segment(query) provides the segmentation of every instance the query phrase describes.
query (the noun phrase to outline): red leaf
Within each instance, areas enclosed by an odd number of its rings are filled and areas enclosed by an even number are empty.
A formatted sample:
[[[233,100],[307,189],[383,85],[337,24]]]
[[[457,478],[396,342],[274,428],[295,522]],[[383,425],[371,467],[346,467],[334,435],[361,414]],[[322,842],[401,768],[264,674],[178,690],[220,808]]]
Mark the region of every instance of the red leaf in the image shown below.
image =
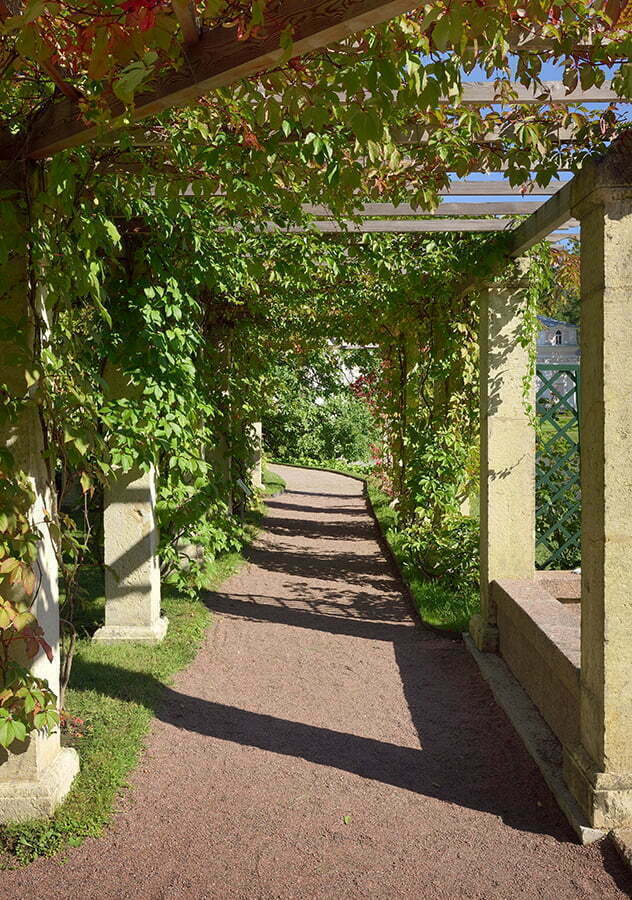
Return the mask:
[[[44,651],[50,663],[53,661],[53,652],[52,648],[44,638],[40,638],[39,641],[40,646]]]

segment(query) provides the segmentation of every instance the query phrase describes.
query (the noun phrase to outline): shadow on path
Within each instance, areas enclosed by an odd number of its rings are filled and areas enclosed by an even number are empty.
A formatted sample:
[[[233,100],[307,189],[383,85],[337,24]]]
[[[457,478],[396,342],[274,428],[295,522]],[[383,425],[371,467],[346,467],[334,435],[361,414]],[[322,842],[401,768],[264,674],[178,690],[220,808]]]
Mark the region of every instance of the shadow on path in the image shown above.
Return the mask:
[[[491,757],[489,741],[485,739],[485,719],[479,728],[459,713],[459,703],[449,673],[455,669],[454,651],[438,647],[425,652],[426,664],[419,666],[420,644],[416,641],[403,641],[397,645],[398,664],[405,678],[414,674],[414,684],[408,684],[416,696],[413,712],[420,733],[421,749],[399,746],[383,741],[240,709],[182,694],[171,688],[165,688],[161,701],[153,711],[157,718],[181,729],[283,755],[296,757],[419,794],[499,816],[505,824],[522,830],[550,834],[562,841],[573,840],[572,835],[555,810],[546,811],[535,801],[540,792],[535,791],[530,803],[521,792],[498,791],[499,780],[519,775],[524,762],[520,755],[511,761],[501,746]],[[124,673],[125,688],[120,694],[117,689],[124,674],[114,665],[82,662],[82,680],[88,677],[95,687],[108,695],[143,703],[155,693],[155,680],[142,674]],[[451,719],[451,728],[445,728],[445,716]],[[499,777],[498,763],[505,769]]]
[[[247,554],[253,570],[238,578],[247,591],[206,592],[208,607],[226,619],[288,627],[392,645],[403,693],[420,746],[403,746],[398,743],[254,711],[198,697],[169,687],[157,691],[157,681],[143,674],[122,673],[115,665],[77,660],[83,683],[104,694],[148,705],[159,720],[181,730],[326,767],[393,788],[499,818],[508,828],[552,837],[562,844],[576,840],[521,744],[462,646],[414,624],[402,586],[377,548],[375,526],[360,502],[357,507],[313,507],[291,502],[299,492],[294,490],[271,503],[262,540]],[[335,686],[318,676],[323,670],[318,654],[340,654],[341,642],[312,640],[313,686],[323,711],[336,699]],[[279,635],[268,629],[265,641],[250,637],[266,677],[277,676]],[[632,881],[610,843],[600,844],[604,867],[622,891],[631,891]],[[368,644],[349,643],[349,662],[355,653],[369,666],[373,652]],[[354,516],[346,523],[312,521],[311,513]],[[468,822],[464,829],[475,835],[491,823],[484,818]],[[381,685],[361,682],[361,675],[353,674],[355,690],[376,691]],[[364,731],[371,723],[352,715],[344,726]],[[283,636],[287,646],[300,646],[301,634]],[[367,540],[366,553],[354,552],[354,540]],[[285,672],[280,669],[274,689],[283,692]],[[311,550],[300,542],[313,539],[326,542]],[[531,865],[537,874],[537,849],[531,849]],[[428,814],[432,805],[419,803],[420,815]],[[301,493],[338,500],[341,495]],[[269,572],[287,576],[271,578]],[[259,761],[260,773],[267,768]]]

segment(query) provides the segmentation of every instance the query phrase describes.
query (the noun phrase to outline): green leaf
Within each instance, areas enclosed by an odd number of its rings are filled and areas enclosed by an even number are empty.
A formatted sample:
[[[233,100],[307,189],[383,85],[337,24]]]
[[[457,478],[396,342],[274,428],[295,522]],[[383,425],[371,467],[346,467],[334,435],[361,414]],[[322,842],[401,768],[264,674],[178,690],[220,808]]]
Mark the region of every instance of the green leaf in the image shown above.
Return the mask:
[[[124,72],[113,84],[112,88],[115,95],[126,105],[132,105],[135,93],[146,77],[150,74],[150,70],[141,62],[135,62],[129,66]]]
[[[0,745],[6,748],[10,747],[16,737],[16,732],[12,718],[0,718]]]

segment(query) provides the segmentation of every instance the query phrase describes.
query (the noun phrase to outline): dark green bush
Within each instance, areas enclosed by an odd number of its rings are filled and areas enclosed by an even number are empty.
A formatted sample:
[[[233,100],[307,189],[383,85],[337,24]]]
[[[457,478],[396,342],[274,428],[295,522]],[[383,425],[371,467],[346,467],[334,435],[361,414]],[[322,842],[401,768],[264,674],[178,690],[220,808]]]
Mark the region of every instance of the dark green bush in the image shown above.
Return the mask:
[[[479,575],[479,522],[472,518],[455,515],[444,518],[438,527],[432,527],[426,522],[413,524],[402,530],[399,535],[401,550],[412,572],[422,573],[424,577],[432,581],[439,581],[446,588],[454,590],[468,590],[477,587]]]
[[[263,431],[266,450],[273,458],[286,459],[336,460],[341,459],[349,462],[368,461],[370,457],[370,446],[376,439],[374,423],[369,410],[364,402],[356,398],[347,389],[327,397],[322,403],[316,403],[313,398],[299,394],[287,399],[281,398],[275,408],[266,412],[263,418]]]
[[[539,568],[549,568],[572,570],[580,565],[581,493],[579,482],[579,452],[569,452],[571,448],[567,440],[561,438],[544,446],[540,441],[537,454],[536,527],[536,563]]]

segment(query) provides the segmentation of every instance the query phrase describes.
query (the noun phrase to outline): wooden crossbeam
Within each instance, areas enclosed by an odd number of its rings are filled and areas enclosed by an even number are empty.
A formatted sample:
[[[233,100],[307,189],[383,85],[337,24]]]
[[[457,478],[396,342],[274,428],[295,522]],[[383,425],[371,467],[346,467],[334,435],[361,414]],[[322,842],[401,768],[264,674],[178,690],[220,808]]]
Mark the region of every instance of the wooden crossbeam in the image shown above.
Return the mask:
[[[488,180],[454,181],[448,187],[439,190],[439,196],[512,196],[523,195],[522,186],[512,186],[507,180],[493,179]],[[549,183],[544,189],[533,183],[525,185],[526,190],[525,195],[530,197],[539,196],[548,196],[554,194],[566,183],[557,179]]]
[[[413,233],[436,232],[483,232],[510,231],[515,228],[515,222],[511,219],[460,219],[430,219],[384,220],[368,219],[361,223],[347,221],[340,223],[330,220],[319,220],[312,223],[311,227],[293,226],[282,228],[271,223],[266,230],[293,233],[302,233],[314,230],[324,233]],[[571,219],[566,222],[567,227],[577,227],[577,222]]]
[[[573,238],[579,238],[579,233],[560,231],[555,231],[545,237],[544,239],[547,243],[558,244],[562,241],[566,239]]]
[[[545,203],[528,219],[517,227],[510,256],[517,258],[565,222],[571,214],[571,201],[574,179],[573,179]]]
[[[428,143],[433,134],[423,125],[414,125],[392,131],[394,143],[404,146],[413,145],[420,145]],[[514,139],[512,124],[504,127],[494,128],[472,139],[473,144],[491,144]],[[576,139],[577,129],[570,127],[564,128],[560,127],[551,132],[549,136],[553,143],[573,143]]]
[[[547,197],[553,195],[568,182],[557,180],[551,181],[544,189],[534,184],[525,186],[526,192],[524,194],[520,186],[513,186],[506,180],[489,180],[453,181],[450,185],[438,191],[439,196],[444,197],[462,196],[491,197],[524,197],[528,198],[537,197]],[[313,208],[319,212],[312,212],[312,207],[306,210],[315,215],[330,215],[323,206],[314,205]],[[378,215],[385,215],[382,208],[384,204],[366,204],[362,210],[379,206]],[[187,196],[193,196],[193,190],[190,185],[184,192]],[[225,196],[224,191],[218,191],[216,196],[220,197]],[[411,215],[415,213],[411,208],[411,213],[398,213],[402,215]],[[374,213],[363,212],[368,216]],[[533,211],[527,208],[527,212]],[[469,215],[473,214],[471,209]]]
[[[569,105],[589,103],[610,103],[622,99],[613,91],[611,81],[605,81],[602,86],[583,89],[579,87],[569,93],[567,87],[560,81],[548,81],[542,83],[542,89],[528,88],[519,83],[512,82],[510,86],[511,92],[514,96],[500,100],[495,82],[464,82],[461,101],[465,105],[484,105],[502,103],[507,105],[524,104],[555,103]]]
[[[541,206],[542,202],[518,201],[501,201],[486,202],[441,203],[437,210],[427,210],[407,204],[367,203],[358,209],[358,215],[387,217],[394,216],[462,216],[469,217],[481,215],[503,214],[508,215],[527,215],[533,212]],[[315,216],[330,216],[334,215],[328,207],[320,205],[305,204],[302,211]]]
[[[183,64],[180,69],[157,80],[154,87],[137,97],[133,117],[138,119],[157,114],[170,107],[188,104],[204,94],[276,65],[282,57],[281,36],[289,30],[293,35],[293,53],[300,55],[328,45],[415,8],[418,0],[279,0],[274,6],[274,15],[269,17],[265,31],[246,40],[239,40],[237,27],[218,27],[203,32],[198,41],[185,48]],[[22,134],[0,142],[0,159],[43,158],[70,147],[79,145],[97,136],[98,130],[94,124],[85,120],[72,102],[63,98],[49,104],[30,122]],[[110,127],[120,125],[124,107],[117,101],[112,101],[111,111],[113,118]]]
[[[599,186],[622,188],[630,192],[632,183],[632,131],[624,131],[610,146],[602,158],[588,160],[578,175],[568,182],[515,230],[512,240],[510,255],[514,258],[520,257],[532,246],[545,238],[568,219],[589,194]]]

